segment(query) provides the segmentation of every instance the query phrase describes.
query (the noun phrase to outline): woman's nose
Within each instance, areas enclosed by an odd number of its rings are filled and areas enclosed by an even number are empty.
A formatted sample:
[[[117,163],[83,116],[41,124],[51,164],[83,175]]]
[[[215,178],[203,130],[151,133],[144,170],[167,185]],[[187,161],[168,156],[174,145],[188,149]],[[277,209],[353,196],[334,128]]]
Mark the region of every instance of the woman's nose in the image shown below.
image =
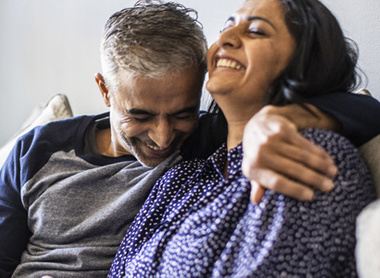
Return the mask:
[[[239,31],[237,27],[238,26],[234,26],[229,28],[228,29],[221,32],[217,41],[217,45],[221,48],[229,48],[227,47],[237,48],[241,46],[241,41]]]

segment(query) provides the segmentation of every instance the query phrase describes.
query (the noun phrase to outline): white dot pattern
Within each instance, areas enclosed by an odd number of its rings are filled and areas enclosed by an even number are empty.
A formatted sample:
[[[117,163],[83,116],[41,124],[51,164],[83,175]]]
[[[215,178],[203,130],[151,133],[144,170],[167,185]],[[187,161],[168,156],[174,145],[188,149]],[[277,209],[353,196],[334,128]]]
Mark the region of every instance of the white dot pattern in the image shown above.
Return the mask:
[[[242,145],[227,152],[226,147],[222,147],[206,161],[188,161],[174,167],[157,182],[146,202],[129,229],[121,245],[110,270],[109,277],[316,277],[357,277],[354,256],[355,240],[355,219],[361,209],[375,198],[374,187],[367,168],[354,147],[345,138],[330,132],[310,129],[303,132],[304,136],[328,150],[338,165],[339,173],[334,181],[336,187],[328,194],[317,192],[313,202],[301,202],[268,190],[259,206],[249,202],[250,190],[250,183],[241,173]],[[228,164],[228,177],[224,179],[221,171],[227,158]]]

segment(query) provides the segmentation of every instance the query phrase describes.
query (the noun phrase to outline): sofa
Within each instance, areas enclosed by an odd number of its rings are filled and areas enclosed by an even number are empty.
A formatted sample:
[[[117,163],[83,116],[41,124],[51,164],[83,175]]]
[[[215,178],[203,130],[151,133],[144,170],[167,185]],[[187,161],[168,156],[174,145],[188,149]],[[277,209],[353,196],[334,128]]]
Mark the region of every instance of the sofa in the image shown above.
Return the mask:
[[[380,198],[373,202],[364,209],[357,219],[357,245],[356,252],[358,271],[360,277],[380,277],[380,235],[378,234],[380,230],[380,202]],[[36,126],[45,124],[52,121],[68,118],[74,116],[68,100],[66,96],[62,94],[56,94],[46,104],[38,105],[34,110],[30,117],[24,123],[21,128],[5,145],[0,148],[0,167],[2,166],[18,137],[24,134]],[[359,148],[358,150],[366,162],[370,170],[374,180],[378,197],[380,197],[380,135],[374,138]],[[359,93],[370,94],[365,90],[361,90]]]

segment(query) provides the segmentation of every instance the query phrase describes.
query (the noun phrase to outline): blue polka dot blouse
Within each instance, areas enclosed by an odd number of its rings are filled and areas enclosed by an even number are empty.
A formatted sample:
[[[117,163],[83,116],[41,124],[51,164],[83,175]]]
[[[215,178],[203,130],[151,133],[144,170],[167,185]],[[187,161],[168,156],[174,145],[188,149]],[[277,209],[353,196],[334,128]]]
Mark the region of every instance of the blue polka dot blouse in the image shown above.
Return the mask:
[[[339,168],[339,172],[334,181],[336,187],[329,193],[317,192],[313,202],[302,202],[267,190],[261,203],[257,205],[250,202],[250,183],[241,172],[242,150],[241,145],[227,152],[225,145],[205,161],[187,161],[171,169],[157,182],[143,207],[132,224],[119,248],[108,277],[357,277],[354,256],[355,240],[355,219],[361,209],[375,198],[375,192],[371,177],[364,163],[353,146],[344,138],[334,133],[318,130],[306,130],[304,136],[325,148],[331,154]],[[228,177],[224,178],[222,173],[226,160],[228,164]]]

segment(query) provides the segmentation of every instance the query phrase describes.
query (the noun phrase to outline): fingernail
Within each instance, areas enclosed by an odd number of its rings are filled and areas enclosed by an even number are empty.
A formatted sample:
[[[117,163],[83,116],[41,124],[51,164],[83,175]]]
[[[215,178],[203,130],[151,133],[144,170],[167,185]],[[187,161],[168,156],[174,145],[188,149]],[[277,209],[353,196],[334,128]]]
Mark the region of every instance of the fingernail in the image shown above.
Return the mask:
[[[323,190],[324,191],[329,191],[333,189],[334,185],[334,184],[331,180],[327,179],[325,179],[322,184]]]
[[[311,201],[314,197],[314,192],[311,190],[306,190],[304,193],[305,202],[306,201]]]
[[[330,166],[328,169],[328,175],[332,177],[334,177],[337,173],[338,170],[336,166]]]

